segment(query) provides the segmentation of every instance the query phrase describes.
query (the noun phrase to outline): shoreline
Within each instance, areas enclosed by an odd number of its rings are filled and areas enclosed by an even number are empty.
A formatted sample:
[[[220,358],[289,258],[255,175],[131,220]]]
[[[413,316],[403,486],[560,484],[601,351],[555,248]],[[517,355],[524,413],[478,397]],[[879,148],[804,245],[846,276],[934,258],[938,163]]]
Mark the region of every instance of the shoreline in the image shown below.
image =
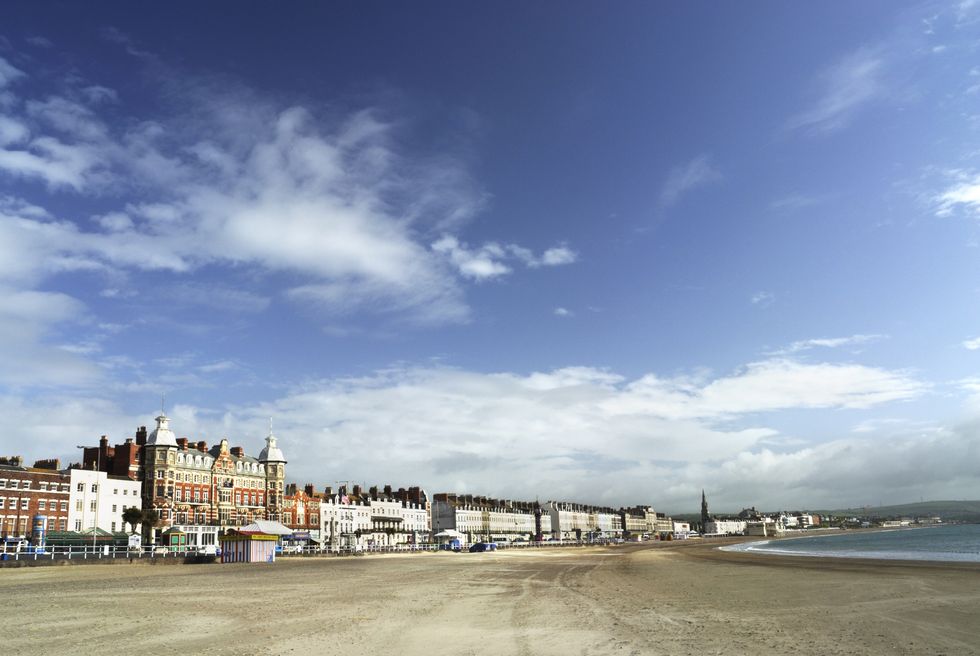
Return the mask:
[[[761,543],[768,546],[773,546],[785,541],[792,542],[797,540],[840,536],[855,535],[856,531],[845,531],[835,532],[829,530],[825,533],[813,535],[771,536],[751,536],[755,539],[747,539],[725,545],[720,545],[716,548],[722,553],[765,556],[777,558],[823,559],[833,561],[840,560],[853,561],[919,563],[966,565],[975,565],[980,568],[980,558],[946,558],[902,557],[911,552],[903,551],[887,552],[889,551],[857,550],[853,552],[806,552],[783,550],[777,548],[752,550],[752,546],[741,546]],[[856,529],[862,533],[891,533],[943,528],[954,525],[937,526],[891,527],[884,528]],[[924,552],[916,552],[925,555],[944,552]],[[887,555],[892,553],[896,556]]]

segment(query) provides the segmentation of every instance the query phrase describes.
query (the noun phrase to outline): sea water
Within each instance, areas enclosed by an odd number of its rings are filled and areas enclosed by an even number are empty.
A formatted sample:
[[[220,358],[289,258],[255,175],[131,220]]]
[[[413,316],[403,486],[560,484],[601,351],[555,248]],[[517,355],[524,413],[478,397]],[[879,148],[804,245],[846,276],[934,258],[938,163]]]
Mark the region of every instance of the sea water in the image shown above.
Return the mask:
[[[723,550],[801,556],[968,562],[980,562],[980,524],[962,524],[877,531],[854,530],[844,531],[828,531],[821,534],[804,537],[760,541],[722,547]]]

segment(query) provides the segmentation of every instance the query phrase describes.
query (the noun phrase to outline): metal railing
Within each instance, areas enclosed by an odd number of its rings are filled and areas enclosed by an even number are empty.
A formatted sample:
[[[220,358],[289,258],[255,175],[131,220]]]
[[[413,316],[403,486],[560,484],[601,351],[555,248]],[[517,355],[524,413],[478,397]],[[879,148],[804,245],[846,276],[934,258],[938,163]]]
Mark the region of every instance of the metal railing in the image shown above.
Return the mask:
[[[31,546],[12,547],[4,544],[0,549],[0,561],[23,561],[60,560],[79,561],[119,559],[139,560],[148,559],[184,559],[195,556],[217,555],[220,560],[220,548],[217,554],[208,552],[195,545],[181,546],[149,546],[138,548],[130,548],[121,545]],[[455,549],[448,545],[421,543],[422,544],[315,546],[297,546],[286,545],[277,550],[277,557],[320,557],[362,555],[366,554],[456,551],[467,552],[472,543],[468,543]],[[521,541],[513,542],[493,542],[494,546],[491,550],[506,550],[597,546],[615,544],[622,541],[610,540],[550,540],[538,542]]]
[[[0,561],[83,560],[125,559],[180,558],[205,554],[195,546],[168,547],[164,546],[151,546],[138,548],[116,545],[74,545],[72,546],[47,546],[39,547],[29,546],[18,548],[0,548]]]

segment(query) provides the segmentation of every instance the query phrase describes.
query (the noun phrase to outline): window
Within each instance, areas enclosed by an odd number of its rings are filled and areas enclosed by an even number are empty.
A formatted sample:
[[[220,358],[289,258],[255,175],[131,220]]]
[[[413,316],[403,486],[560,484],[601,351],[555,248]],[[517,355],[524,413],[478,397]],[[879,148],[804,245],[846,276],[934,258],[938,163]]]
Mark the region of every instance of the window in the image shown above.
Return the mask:
[[[94,512],[97,508],[97,501],[91,501],[90,504],[90,510]]]
[[[47,484],[46,482],[43,482],[39,483],[39,489],[43,491],[46,491],[47,489]]]
[[[2,497],[0,497],[0,509],[4,509],[5,507],[5,503],[6,499]]]
[[[117,488],[113,490],[113,494],[116,495],[120,494],[118,488]]]
[[[97,493],[98,491],[98,484],[94,484],[94,482],[91,486],[91,492],[93,493]]]
[[[112,532],[116,532],[116,528],[117,524],[116,522],[112,522],[111,525],[111,530]]]
[[[0,489],[6,488],[7,484],[7,480],[5,479],[0,479]]]
[[[21,509],[25,509],[25,510],[29,508],[29,499],[27,498],[21,498]]]
[[[62,518],[59,522],[59,530],[64,531],[66,530],[67,526],[67,520]]]
[[[79,512],[83,510],[83,501],[79,499],[79,500],[76,501],[76,511],[80,511]]]
[[[199,490],[195,490],[194,493],[194,501],[196,502],[200,502],[200,492]]]
[[[76,531],[80,531],[81,529],[81,520],[76,520],[75,522],[75,526],[74,530]]]
[[[156,487],[156,495],[161,497],[164,496],[164,486],[160,485]]]
[[[207,503],[209,494],[207,490],[205,490],[202,495],[203,501],[203,502]]]
[[[84,492],[84,483],[78,483],[77,486],[77,491],[80,492]]]
[[[28,480],[23,480],[20,487],[23,489],[29,489],[31,484],[32,483]]]
[[[38,501],[38,511],[42,511],[46,510],[46,501],[42,499]]]
[[[117,512],[117,506],[118,505],[114,504],[112,506],[112,512],[115,513]]]
[[[68,502],[66,501],[61,501],[60,504],[60,510],[63,511],[67,511],[68,506]]]
[[[156,474],[156,478],[159,479],[163,479],[164,477],[164,470],[157,470]]]

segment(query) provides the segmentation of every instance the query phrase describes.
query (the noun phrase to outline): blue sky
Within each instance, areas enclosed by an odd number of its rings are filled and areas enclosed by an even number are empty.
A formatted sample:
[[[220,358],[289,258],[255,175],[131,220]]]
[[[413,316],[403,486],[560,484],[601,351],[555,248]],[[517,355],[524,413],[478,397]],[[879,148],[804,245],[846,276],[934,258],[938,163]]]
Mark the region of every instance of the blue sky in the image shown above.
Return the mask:
[[[719,508],[853,505],[978,496],[980,392],[980,234],[980,2],[868,3],[837,5],[619,3],[614,10],[590,3],[310,3],[285,9],[253,5],[11,4],[0,28],[0,432],[3,452],[73,459],[76,445],[105,434],[119,442],[156,415],[163,394],[177,434],[212,441],[225,437],[256,452],[272,415],[294,482],[362,481],[523,498],[560,498],[613,504],[646,502],[676,513],[695,509],[703,486]]]

